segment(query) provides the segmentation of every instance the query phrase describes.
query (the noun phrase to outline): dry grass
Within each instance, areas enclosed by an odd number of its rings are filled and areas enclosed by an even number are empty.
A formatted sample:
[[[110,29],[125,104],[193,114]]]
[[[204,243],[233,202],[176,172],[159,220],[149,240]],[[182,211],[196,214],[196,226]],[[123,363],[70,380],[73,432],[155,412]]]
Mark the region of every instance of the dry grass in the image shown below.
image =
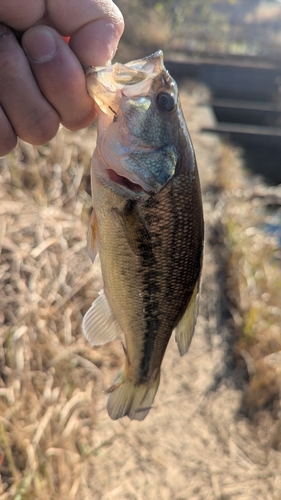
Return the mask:
[[[96,418],[95,395],[103,390],[99,367],[115,365],[116,357],[94,350],[84,341],[81,331],[82,317],[100,288],[101,280],[98,266],[92,266],[86,251],[86,232],[91,203],[89,192],[89,164],[95,143],[96,131],[92,128],[77,134],[61,129],[57,137],[48,145],[38,148],[21,143],[13,153],[0,160],[0,224],[1,272],[0,353],[1,368],[0,387],[0,428],[1,460],[0,499],[35,500],[66,498],[91,498],[86,479],[89,460],[97,451],[92,435]]]
[[[230,251],[228,289],[229,297],[234,306],[233,315],[238,335],[236,344],[237,362],[241,356],[246,364],[249,377],[249,383],[244,402],[245,408],[249,415],[253,415],[255,410],[268,407],[278,410],[281,386],[281,293],[280,250],[277,238],[265,232],[265,223],[268,218],[273,216],[267,214],[267,207],[275,201],[280,206],[281,192],[280,187],[272,188],[267,187],[257,178],[249,177],[242,169],[240,160],[234,150],[225,146],[222,153],[219,166],[219,181],[224,190],[224,197],[225,207],[223,220],[227,233],[227,245]]]
[[[146,498],[148,490],[153,498],[223,498],[249,498],[255,488],[266,491],[265,477],[274,479],[272,471],[280,457],[256,442],[256,430],[252,439],[248,429],[237,426],[236,415],[240,398],[227,389],[220,400],[220,392],[205,392],[219,364],[216,360],[219,349],[210,350],[204,334],[214,328],[217,340],[221,337],[217,327],[216,291],[202,298],[202,310],[208,310],[208,321],[201,315],[189,357],[180,361],[174,345],[170,346],[163,366],[163,383],[158,395],[158,407],[140,428],[137,422],[112,422],[104,413],[104,398],[99,397],[115,373],[123,355],[116,345],[94,350],[84,341],[81,330],[82,317],[101,287],[99,266],[92,266],[86,252],[86,233],[91,203],[89,192],[89,165],[95,142],[95,129],[91,128],[78,134],[65,131],[62,127],[56,139],[44,147],[36,148],[21,143],[13,153],[0,161],[0,274],[1,278],[0,345],[0,500],[91,500],[95,498]],[[238,356],[246,360],[251,379],[248,408],[256,408],[275,400],[280,380],[275,358],[281,350],[279,325],[280,283],[276,240],[266,236],[260,227],[263,216],[264,197],[248,185],[232,150],[223,147],[218,168],[219,184],[224,186],[225,195],[221,195],[220,204],[224,200],[223,221],[228,231],[227,241],[231,249],[228,290],[234,304],[233,313],[237,329],[242,335],[237,341]],[[196,135],[200,120],[190,100],[183,99],[201,165],[205,188],[210,182],[208,171],[214,176],[214,165],[218,160],[218,151],[207,143],[204,147]],[[239,450],[247,443],[253,448],[250,469],[244,468],[240,452],[227,450],[230,428],[233,442],[239,438]],[[215,291],[219,285],[214,280],[211,249],[206,251],[205,268],[210,274],[209,281]],[[219,485],[215,474],[210,485],[210,466],[218,468]],[[251,472],[251,483],[241,483],[241,476],[246,482]],[[264,454],[259,466],[255,460]]]

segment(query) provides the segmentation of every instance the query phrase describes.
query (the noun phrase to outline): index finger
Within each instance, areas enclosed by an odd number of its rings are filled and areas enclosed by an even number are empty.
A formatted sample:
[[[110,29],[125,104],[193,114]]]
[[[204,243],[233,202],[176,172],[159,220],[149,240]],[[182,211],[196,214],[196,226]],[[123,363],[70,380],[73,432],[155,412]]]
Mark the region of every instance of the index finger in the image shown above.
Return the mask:
[[[52,26],[63,36],[70,36],[70,40],[69,45],[83,65],[104,65],[110,61],[114,56],[117,49],[118,43],[124,29],[124,22],[123,17],[117,6],[110,0],[59,0],[47,0],[47,6],[48,18]]]
[[[0,21],[14,29],[21,30],[25,30],[33,25],[42,18],[45,12],[45,1],[43,0],[0,0]]]

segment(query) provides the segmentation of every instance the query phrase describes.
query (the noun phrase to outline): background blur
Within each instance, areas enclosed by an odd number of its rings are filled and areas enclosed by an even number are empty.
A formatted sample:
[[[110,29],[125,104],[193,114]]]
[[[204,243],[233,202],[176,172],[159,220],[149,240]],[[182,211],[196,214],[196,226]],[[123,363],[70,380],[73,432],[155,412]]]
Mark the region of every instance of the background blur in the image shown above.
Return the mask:
[[[123,42],[128,43],[130,47],[135,47],[140,51],[140,55],[144,55],[150,49],[156,50],[160,47],[165,51],[178,51],[192,55],[217,54],[226,55],[230,54],[269,57],[280,61],[281,15],[281,1],[237,0],[178,0],[155,1],[151,0],[117,0],[117,4],[125,16],[126,26]]]
[[[127,26],[115,60],[122,62],[145,56],[159,49],[163,50],[167,67],[179,84],[182,107],[195,149],[201,178],[206,230],[204,262],[200,308],[194,339],[187,355],[180,359],[172,337],[163,363],[160,388],[153,408],[144,422],[111,421],[105,409],[105,389],[110,385],[125,355],[118,341],[93,350],[83,337],[81,329],[82,318],[103,285],[98,259],[92,266],[86,250],[86,236],[91,207],[90,184],[90,160],[96,143],[96,125],[74,134],[61,127],[56,138],[44,146],[36,147],[20,142],[15,150],[0,161],[0,500],[110,500],[117,499],[144,500],[279,500],[281,496],[281,272],[281,103],[281,2],[250,0],[201,1],[169,0],[160,2],[119,0],[118,4],[124,15]]]

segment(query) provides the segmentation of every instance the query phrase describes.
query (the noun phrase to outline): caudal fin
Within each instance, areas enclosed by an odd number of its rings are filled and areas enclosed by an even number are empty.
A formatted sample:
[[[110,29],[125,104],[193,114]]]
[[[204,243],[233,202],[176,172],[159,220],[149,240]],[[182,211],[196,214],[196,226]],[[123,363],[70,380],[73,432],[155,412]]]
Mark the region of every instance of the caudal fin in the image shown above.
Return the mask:
[[[146,417],[150,410],[159,386],[160,376],[160,370],[155,379],[151,383],[135,385],[125,376],[124,369],[121,369],[115,378],[113,386],[108,390],[107,409],[109,416],[114,420],[122,417],[127,416],[132,420],[142,420]]]

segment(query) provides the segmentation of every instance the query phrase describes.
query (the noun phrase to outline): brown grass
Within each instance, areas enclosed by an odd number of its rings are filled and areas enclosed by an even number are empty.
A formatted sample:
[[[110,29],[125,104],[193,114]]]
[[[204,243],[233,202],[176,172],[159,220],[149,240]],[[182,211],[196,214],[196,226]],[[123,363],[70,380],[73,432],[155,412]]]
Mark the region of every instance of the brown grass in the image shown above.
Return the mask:
[[[232,404],[232,392],[227,392],[229,400],[218,403],[219,391],[213,394],[206,407],[218,415],[213,435],[208,428],[216,418],[200,412],[209,381],[207,347],[201,358],[204,335],[209,328],[203,316],[197,330],[197,352],[180,361],[176,352],[164,359],[162,389],[172,379],[175,383],[164,397],[158,396],[159,412],[145,421],[142,428],[137,423],[102,421],[98,417],[105,400],[98,397],[110,381],[123,355],[116,345],[94,350],[84,339],[81,330],[82,317],[102,286],[98,263],[92,267],[86,251],[86,234],[91,204],[89,189],[89,165],[95,142],[95,128],[73,134],[62,128],[50,144],[36,149],[21,142],[13,153],[0,161],[0,274],[1,278],[0,345],[0,500],[84,499],[103,498],[144,498],[148,489],[159,493],[159,498],[183,498],[195,491],[193,498],[199,498],[199,488],[208,488],[209,472],[203,472],[204,457],[212,466],[220,461],[220,488],[215,482],[212,488],[216,493],[209,498],[220,498],[219,489],[235,491],[225,495],[238,498],[235,487],[252,491],[240,482],[241,471],[232,466],[241,466],[241,455],[233,459],[226,450],[228,445],[219,446],[220,431],[224,429],[227,444],[229,431],[236,423],[220,413],[223,404],[229,412]],[[261,227],[264,216],[265,197],[260,185],[256,186],[248,182],[232,149],[223,146],[222,152],[207,144],[204,148],[196,136],[198,114],[190,100],[183,98],[183,105],[188,112],[189,126],[195,136],[196,149],[206,188],[210,182],[208,171],[214,175],[212,163],[219,163],[216,174],[219,185],[225,189],[220,194],[222,219],[227,231],[226,242],[230,249],[228,292],[233,305],[233,315],[237,332],[237,360],[242,359],[247,365],[250,381],[246,402],[248,410],[276,404],[280,383],[280,276],[276,240],[265,235]],[[266,471],[269,478],[273,467],[262,464],[258,469],[251,465],[253,476],[251,488],[263,485],[262,472]],[[213,306],[208,297],[202,297],[202,309]],[[204,266],[210,270],[212,254],[208,250]],[[261,453],[260,443],[255,443],[254,458]],[[194,400],[199,410],[189,410]],[[276,446],[278,450],[280,433],[278,427]],[[193,393],[185,388],[194,384]],[[240,443],[243,450],[244,433]]]
[[[1,375],[0,380],[0,427],[1,461],[0,499],[37,499],[90,498],[86,480],[88,459],[97,452],[92,433],[96,418],[95,395],[102,390],[100,367],[115,365],[117,358],[93,349],[85,342],[81,332],[82,317],[101,287],[101,279],[98,266],[92,266],[86,251],[86,232],[91,204],[89,189],[89,165],[95,142],[96,133],[94,127],[75,135],[62,128],[56,138],[48,145],[37,148],[20,143],[14,152],[0,160],[1,177],[0,190],[1,305],[0,322]]]
[[[246,364],[249,377],[249,384],[247,388],[244,402],[246,411],[252,416],[257,409],[269,407],[278,411],[281,386],[281,311],[280,307],[281,297],[280,251],[277,238],[266,233],[264,226],[268,216],[267,210],[268,200],[276,199],[280,204],[281,188],[268,188],[257,178],[250,177],[242,168],[242,162],[234,149],[224,146],[219,165],[219,181],[224,191],[223,197],[224,201],[223,221],[227,234],[226,244],[229,250],[229,277],[227,286],[229,298],[234,306],[233,313],[237,334],[237,339],[235,347],[237,362],[242,358]]]

